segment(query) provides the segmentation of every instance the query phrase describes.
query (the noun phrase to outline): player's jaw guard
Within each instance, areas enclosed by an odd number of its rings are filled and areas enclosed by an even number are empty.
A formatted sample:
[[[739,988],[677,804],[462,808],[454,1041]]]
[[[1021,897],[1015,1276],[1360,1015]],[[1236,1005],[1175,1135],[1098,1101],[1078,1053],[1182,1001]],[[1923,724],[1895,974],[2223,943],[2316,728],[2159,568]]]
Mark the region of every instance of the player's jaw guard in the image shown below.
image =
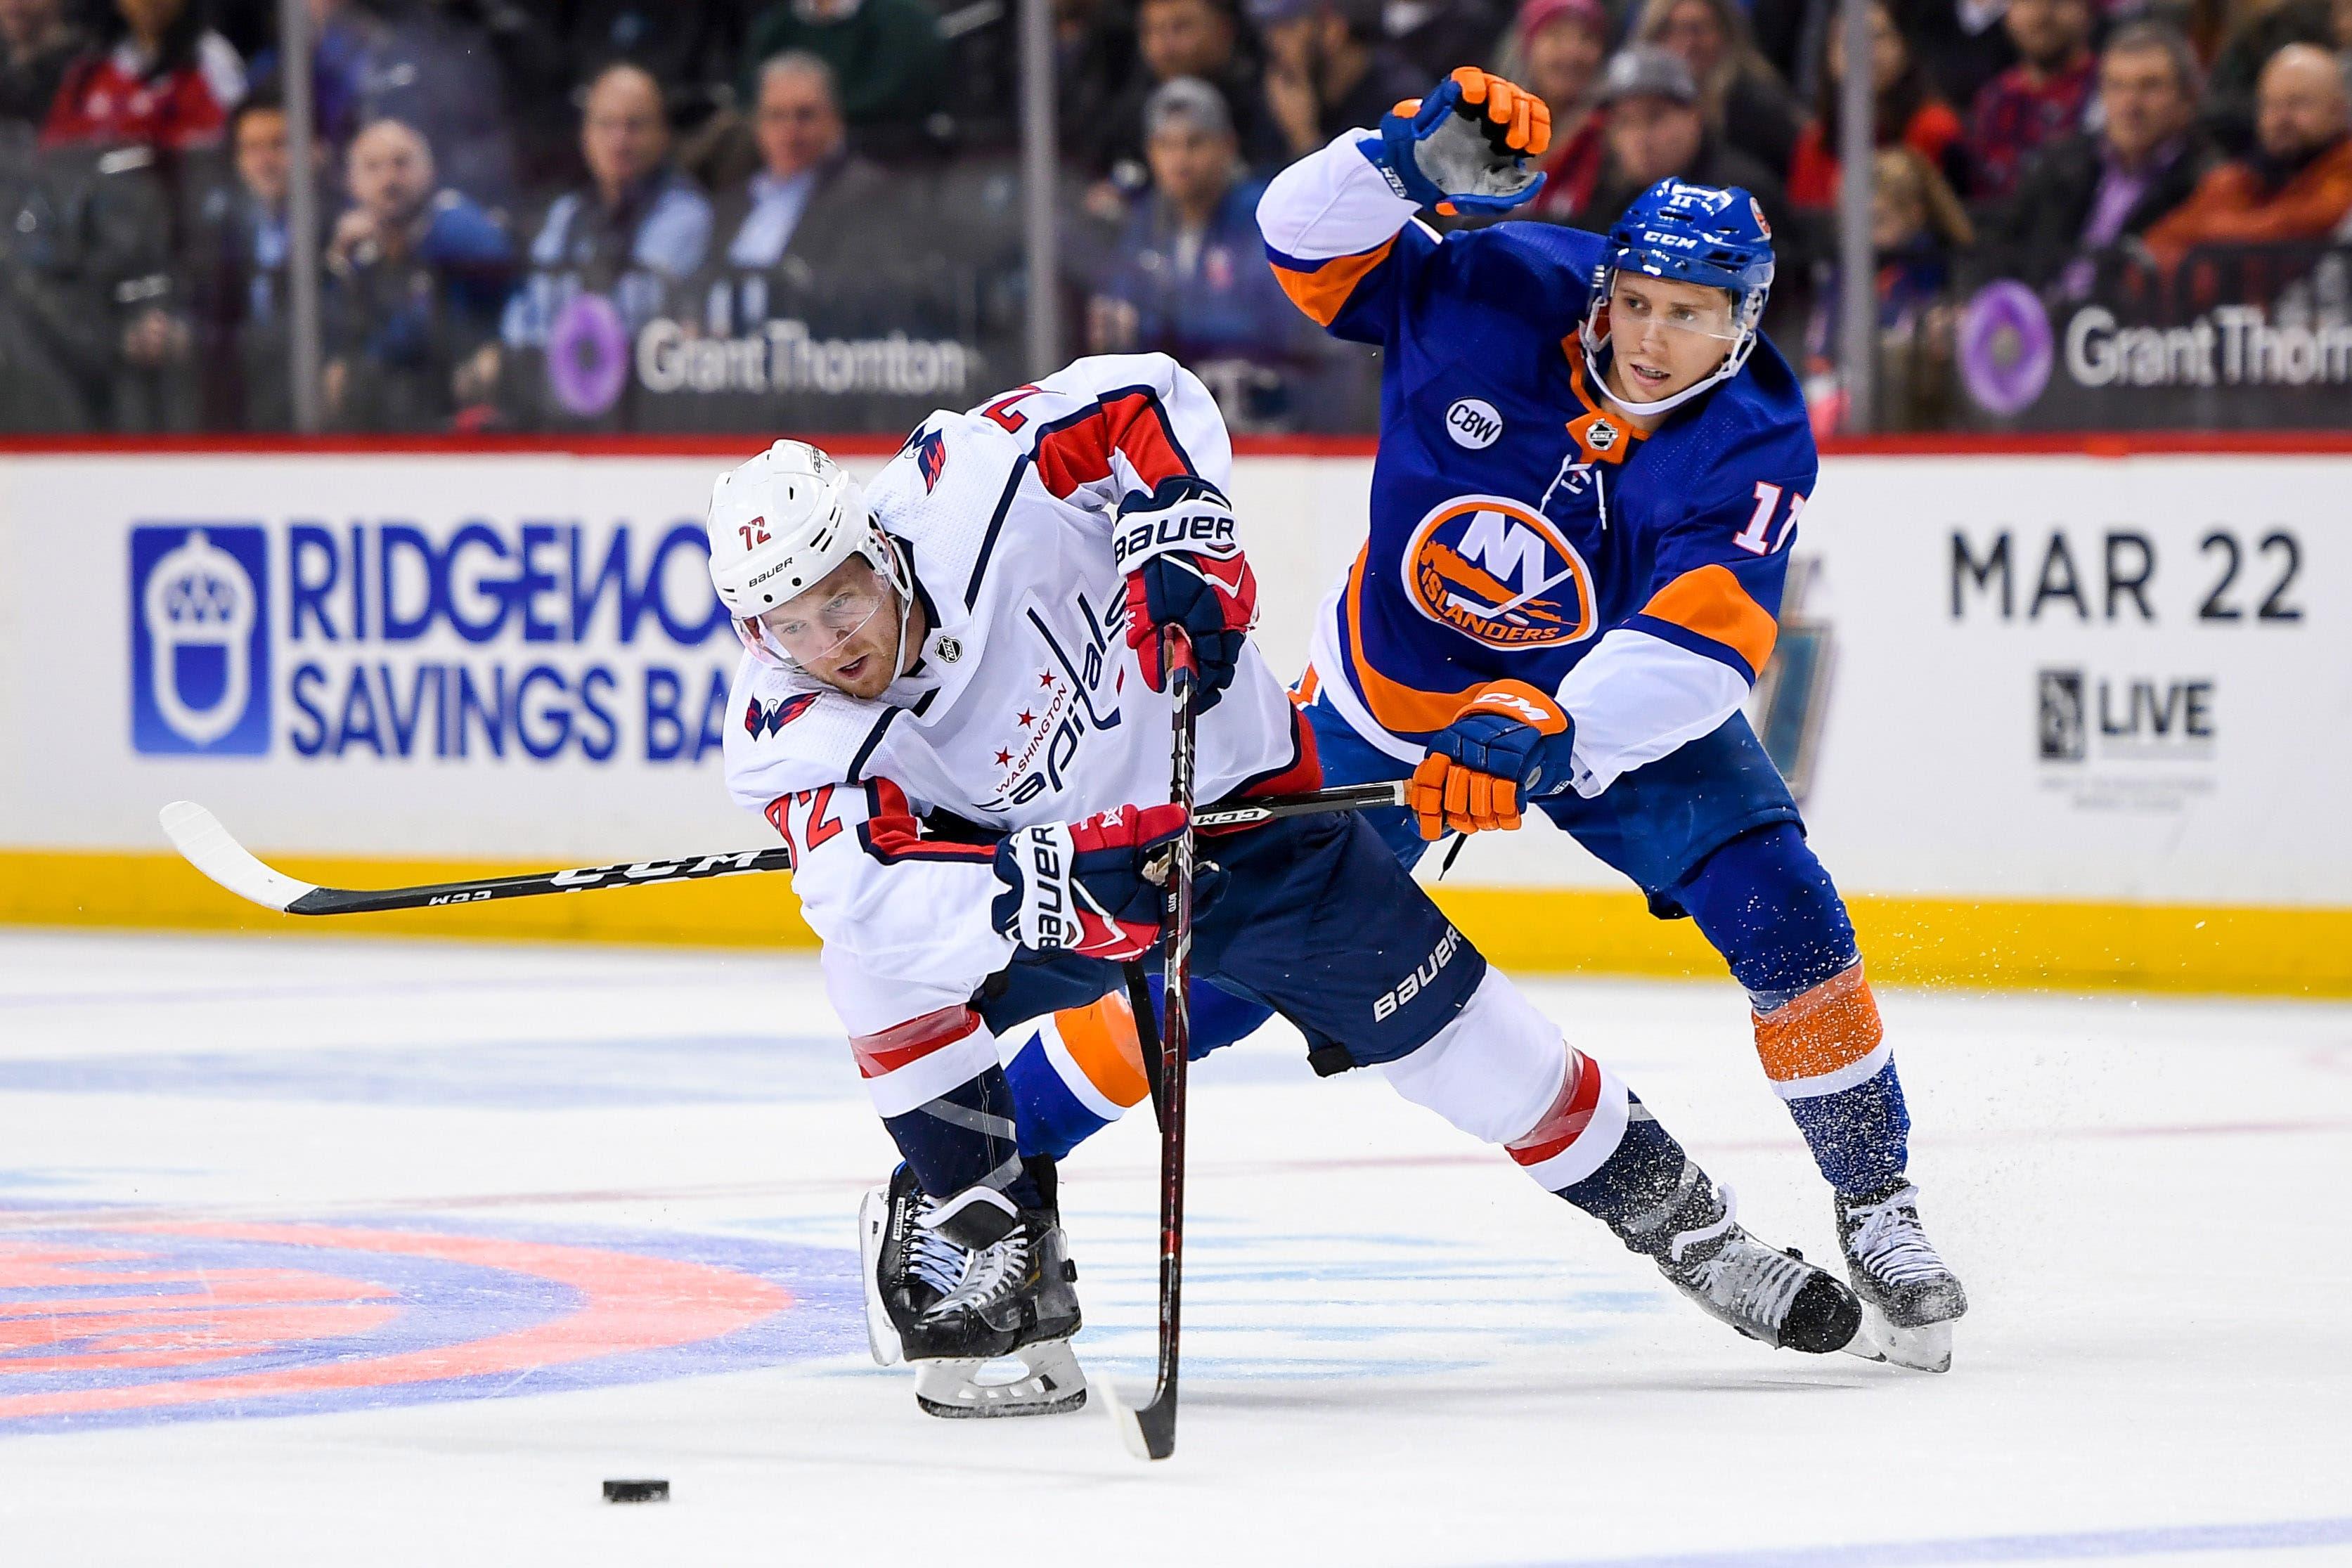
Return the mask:
[[[1634,201],[1608,232],[1606,250],[1594,273],[1592,296],[1581,338],[1592,384],[1622,407],[1644,414],[1669,412],[1739,372],[1755,347],[1775,270],[1770,230],[1754,196],[1742,187],[1706,187],[1670,178],[1656,183]],[[1598,357],[1611,340],[1606,323],[1609,296],[1619,272],[1722,289],[1730,295],[1736,335],[1721,366],[1694,385],[1651,402],[1626,404],[1611,393]]]

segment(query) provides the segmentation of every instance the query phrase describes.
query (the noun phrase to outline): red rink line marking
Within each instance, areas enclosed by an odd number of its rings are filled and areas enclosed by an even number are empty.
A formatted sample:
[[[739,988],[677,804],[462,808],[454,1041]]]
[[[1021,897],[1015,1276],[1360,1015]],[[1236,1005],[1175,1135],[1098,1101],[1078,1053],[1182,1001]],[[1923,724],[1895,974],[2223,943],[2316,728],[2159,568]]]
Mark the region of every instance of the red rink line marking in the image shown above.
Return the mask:
[[[826,1176],[659,1188],[582,1190],[361,1199],[341,1205],[306,1205],[302,1213],[338,1212],[369,1216],[533,1207],[768,1198],[795,1193],[867,1190],[884,1178],[872,1173],[851,1176]],[[1978,1134],[1912,1138],[1913,1145],[1937,1148],[1985,1144],[2183,1137],[2223,1137],[2352,1133],[2352,1118],[2090,1128],[2021,1128]],[[260,1218],[283,1210],[224,1205],[130,1208],[101,1205],[50,1209],[0,1209],[0,1230],[50,1228],[68,1224],[89,1229],[144,1227],[178,1221],[224,1223],[247,1213]],[[1235,1179],[1265,1175],[1391,1168],[1496,1167],[1496,1155],[1490,1150],[1454,1154],[1339,1157],[1282,1161],[1195,1161],[1193,1170],[1202,1176]],[[1794,1152],[1795,1145],[1786,1138],[1706,1141],[1708,1153]],[[1120,1165],[1092,1167],[1082,1174],[1088,1180],[1143,1179],[1156,1176],[1157,1166]]]

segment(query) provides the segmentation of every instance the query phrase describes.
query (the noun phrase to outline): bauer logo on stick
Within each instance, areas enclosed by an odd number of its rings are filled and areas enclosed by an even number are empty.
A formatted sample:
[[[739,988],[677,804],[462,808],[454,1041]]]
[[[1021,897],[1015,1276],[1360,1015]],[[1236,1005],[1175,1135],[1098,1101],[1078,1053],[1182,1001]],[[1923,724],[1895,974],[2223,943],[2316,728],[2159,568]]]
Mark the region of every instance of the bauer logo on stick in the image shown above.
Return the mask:
[[[269,747],[270,720],[267,546],[264,530],[257,526],[158,525],[135,528],[131,536],[130,614],[133,746],[142,754],[264,755]]]

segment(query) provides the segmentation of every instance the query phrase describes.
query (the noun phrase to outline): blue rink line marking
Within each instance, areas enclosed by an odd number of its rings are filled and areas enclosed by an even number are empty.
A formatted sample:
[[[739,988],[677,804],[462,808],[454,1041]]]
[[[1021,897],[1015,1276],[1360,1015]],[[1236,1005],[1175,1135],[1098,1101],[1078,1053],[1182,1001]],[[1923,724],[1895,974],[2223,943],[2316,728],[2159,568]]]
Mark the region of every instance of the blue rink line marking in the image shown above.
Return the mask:
[[[1590,1559],[1549,1559],[1522,1568],[1917,1568],[1936,1564],[2111,1560],[2170,1554],[2288,1550],[2352,1543],[2352,1517],[2039,1534],[1999,1535],[1905,1542],[1897,1542]]]
[[[837,1038],[795,1035],[685,1035],[632,1039],[437,1042],[430,1049],[394,1047],[187,1051],[0,1061],[0,1092],[109,1093],[427,1107],[481,1107],[530,1110],[635,1105],[866,1099],[846,1045]]]

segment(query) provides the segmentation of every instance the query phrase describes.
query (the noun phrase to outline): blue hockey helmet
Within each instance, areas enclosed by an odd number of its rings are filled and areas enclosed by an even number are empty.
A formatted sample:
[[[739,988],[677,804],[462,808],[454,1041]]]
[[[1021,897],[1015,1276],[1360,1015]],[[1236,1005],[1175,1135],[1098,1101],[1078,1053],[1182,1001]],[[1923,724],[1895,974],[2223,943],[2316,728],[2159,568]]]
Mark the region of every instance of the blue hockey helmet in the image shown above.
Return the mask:
[[[1755,197],[1744,188],[1706,186],[1671,178],[1657,182],[1634,200],[1607,233],[1604,253],[1595,270],[1593,294],[1584,338],[1589,361],[1608,340],[1601,322],[1615,277],[1620,271],[1722,289],[1730,297],[1735,335],[1724,362],[1713,374],[1681,392],[1642,407],[1647,412],[1669,409],[1738,372],[1752,350],[1775,272],[1771,231]]]

